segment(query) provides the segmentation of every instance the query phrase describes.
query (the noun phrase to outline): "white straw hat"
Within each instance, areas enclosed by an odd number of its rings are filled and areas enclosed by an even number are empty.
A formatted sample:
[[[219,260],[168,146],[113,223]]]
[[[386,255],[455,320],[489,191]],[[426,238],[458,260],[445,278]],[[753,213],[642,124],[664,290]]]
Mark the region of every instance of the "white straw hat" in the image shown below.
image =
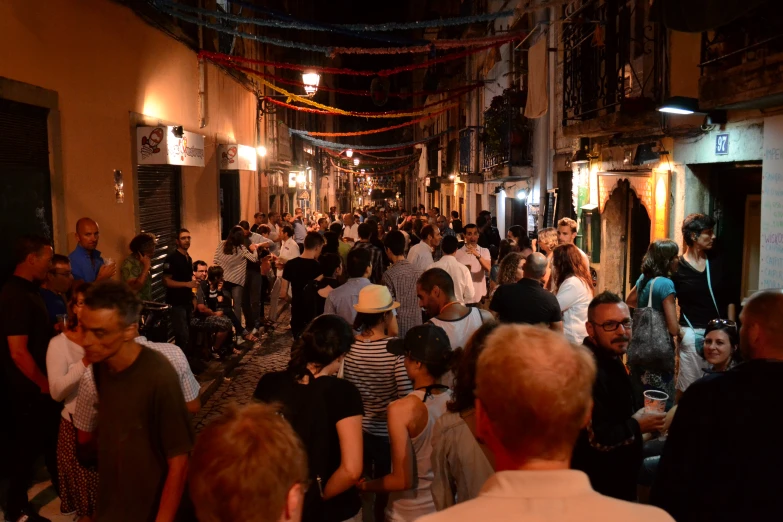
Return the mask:
[[[356,311],[362,313],[382,313],[399,307],[400,303],[392,300],[391,294],[385,285],[377,285],[371,284],[361,289],[359,295],[358,302],[353,306]]]

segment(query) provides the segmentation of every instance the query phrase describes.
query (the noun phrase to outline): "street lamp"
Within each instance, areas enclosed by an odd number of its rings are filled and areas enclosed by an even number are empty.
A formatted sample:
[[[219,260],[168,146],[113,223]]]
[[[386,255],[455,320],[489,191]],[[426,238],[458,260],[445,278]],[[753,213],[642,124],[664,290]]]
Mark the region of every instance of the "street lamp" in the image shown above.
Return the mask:
[[[302,74],[302,80],[304,84],[304,88],[307,96],[313,96],[317,91],[318,86],[320,81],[320,75],[314,72],[306,72]]]
[[[347,149],[345,152],[345,154],[347,158],[351,158],[353,155],[353,150],[351,149]]]
[[[353,160],[354,166],[358,166],[360,163],[360,159],[358,158],[354,158]]]
[[[267,154],[267,149],[265,146],[261,145],[260,144],[257,148],[257,152],[260,157],[265,157]]]

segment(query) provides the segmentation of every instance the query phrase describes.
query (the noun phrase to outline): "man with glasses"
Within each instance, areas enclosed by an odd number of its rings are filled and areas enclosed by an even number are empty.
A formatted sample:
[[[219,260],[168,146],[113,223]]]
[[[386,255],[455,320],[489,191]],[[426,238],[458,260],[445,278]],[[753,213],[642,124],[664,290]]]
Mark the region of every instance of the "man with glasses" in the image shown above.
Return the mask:
[[[48,273],[47,278],[41,285],[40,292],[46,306],[50,321],[56,332],[63,332],[62,324],[58,322],[58,316],[67,315],[67,299],[66,294],[72,286],[74,278],[71,269],[70,261],[67,256],[59,254],[54,254],[52,258],[52,266]]]
[[[618,295],[608,292],[603,292],[594,298],[589,306],[586,327],[588,334],[583,343],[593,354],[598,369],[593,390],[593,406],[590,423],[581,431],[572,460],[572,467],[585,472],[590,479],[593,489],[602,494],[623,500],[636,501],[637,478],[643,457],[643,434],[661,430],[664,424],[665,413],[646,413],[643,407],[643,397],[635,391],[621,358],[627,351],[632,331],[632,321],[629,308]]]

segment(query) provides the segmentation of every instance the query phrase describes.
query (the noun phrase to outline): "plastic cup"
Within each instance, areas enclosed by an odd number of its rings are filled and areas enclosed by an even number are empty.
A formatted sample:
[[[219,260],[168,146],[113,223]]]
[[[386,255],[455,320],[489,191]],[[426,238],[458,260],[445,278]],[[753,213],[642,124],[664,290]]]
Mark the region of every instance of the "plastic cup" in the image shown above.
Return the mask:
[[[113,258],[112,258],[106,257],[108,258],[104,258],[104,263],[107,267],[108,266],[114,265],[115,262],[114,262]]]
[[[670,396],[664,392],[657,390],[648,390],[643,393],[644,399],[644,408],[646,413],[664,413],[665,411],[666,402]]]
[[[61,325],[64,331],[67,327],[68,321],[68,315],[66,314],[59,314],[56,316],[57,324]]]

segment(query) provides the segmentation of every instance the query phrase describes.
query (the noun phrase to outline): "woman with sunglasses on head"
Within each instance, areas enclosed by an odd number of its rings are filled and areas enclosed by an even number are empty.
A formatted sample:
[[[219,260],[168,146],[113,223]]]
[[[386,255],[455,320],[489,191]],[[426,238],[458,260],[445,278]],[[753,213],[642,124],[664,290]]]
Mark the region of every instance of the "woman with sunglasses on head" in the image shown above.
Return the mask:
[[[664,315],[668,334],[675,339],[679,331],[679,326],[676,315],[675,288],[671,278],[672,274],[677,271],[679,247],[673,240],[665,239],[651,243],[642,261],[642,274],[626,299],[626,303],[633,308],[650,306]],[[630,370],[631,378],[637,388],[643,391],[652,390],[662,391],[668,395],[667,410],[674,404],[675,392],[674,372],[631,365]],[[671,368],[674,369],[674,354],[672,351]]]
[[[705,330],[704,341],[703,357],[709,365],[709,369],[705,370],[705,373],[716,373],[729,370],[741,362],[741,354],[739,350],[739,334],[736,322],[723,319],[713,319],[708,324]]]
[[[59,433],[57,443],[57,466],[59,478],[59,492],[62,513],[75,513],[79,522],[89,522],[95,510],[98,484],[98,475],[96,470],[82,466],[76,457],[76,430],[71,419],[75,412],[80,380],[89,365],[85,358],[84,343],[84,334],[80,321],[85,293],[89,287],[90,283],[78,282],[74,288],[68,306],[68,323],[67,330],[51,340],[46,355],[47,371],[51,395],[54,400],[65,403],[61,415]]]

